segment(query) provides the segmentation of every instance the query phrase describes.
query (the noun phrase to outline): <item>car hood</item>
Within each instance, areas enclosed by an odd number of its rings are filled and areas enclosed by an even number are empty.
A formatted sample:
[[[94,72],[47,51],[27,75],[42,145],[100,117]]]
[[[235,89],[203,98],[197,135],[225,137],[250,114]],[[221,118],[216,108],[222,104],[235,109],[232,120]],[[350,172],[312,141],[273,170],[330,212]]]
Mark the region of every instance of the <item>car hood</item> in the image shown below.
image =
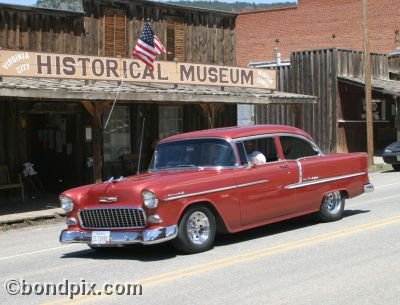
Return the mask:
[[[388,149],[394,152],[400,152],[400,141],[396,141],[398,142],[395,142],[386,147],[385,150]]]

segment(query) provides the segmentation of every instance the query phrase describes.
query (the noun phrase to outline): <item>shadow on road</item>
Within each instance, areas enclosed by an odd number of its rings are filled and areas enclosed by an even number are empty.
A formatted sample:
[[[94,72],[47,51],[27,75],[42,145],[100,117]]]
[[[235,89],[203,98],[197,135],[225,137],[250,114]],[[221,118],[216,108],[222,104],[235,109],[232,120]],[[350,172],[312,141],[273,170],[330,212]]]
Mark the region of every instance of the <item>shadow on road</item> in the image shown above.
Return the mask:
[[[250,240],[274,235],[315,225],[319,224],[318,216],[315,214],[310,214],[280,222],[267,225],[249,230],[244,231],[233,234],[225,234],[217,237],[215,244],[217,246],[221,245],[226,245]],[[368,210],[345,210],[343,216],[344,218],[354,216],[359,214],[371,212]]]
[[[95,250],[89,248],[85,250],[82,250],[73,252],[65,253],[61,258],[65,259],[72,258],[85,258],[90,259],[113,260],[136,260],[144,262],[151,262],[155,261],[171,259],[175,257],[177,253],[170,243],[164,243],[160,244],[146,246],[140,245],[133,245],[128,247],[110,248],[103,248]]]
[[[388,169],[390,170],[386,170],[379,172],[385,174],[389,173],[393,173],[400,172],[393,169]]]
[[[371,211],[369,210],[345,210],[343,214],[344,219],[346,217],[354,216],[360,214],[368,213]]]
[[[170,242],[148,246],[134,245],[129,247],[115,248],[105,248],[94,250],[90,249],[77,251],[64,254],[61,258],[83,258],[109,260],[136,260],[144,262],[149,262],[172,259],[181,254],[174,249]],[[311,214],[291,219],[240,232],[233,234],[224,234],[216,236],[215,247],[238,243],[274,235],[311,226],[318,225],[319,221],[315,214]],[[345,210],[343,216],[345,218],[370,212],[370,210]]]

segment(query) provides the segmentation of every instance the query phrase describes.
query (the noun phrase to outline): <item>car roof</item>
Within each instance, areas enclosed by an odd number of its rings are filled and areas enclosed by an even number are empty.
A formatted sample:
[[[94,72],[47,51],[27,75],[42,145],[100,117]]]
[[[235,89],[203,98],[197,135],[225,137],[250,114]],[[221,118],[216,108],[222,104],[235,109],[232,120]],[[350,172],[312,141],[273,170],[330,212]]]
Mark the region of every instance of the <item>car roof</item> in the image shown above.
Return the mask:
[[[189,132],[175,135],[164,139],[160,141],[160,143],[165,142],[195,138],[213,138],[217,137],[222,138],[231,139],[254,136],[265,134],[287,133],[299,135],[303,136],[307,138],[312,139],[310,135],[306,132],[300,129],[291,126],[281,125],[253,125],[249,126],[239,126],[211,129]]]

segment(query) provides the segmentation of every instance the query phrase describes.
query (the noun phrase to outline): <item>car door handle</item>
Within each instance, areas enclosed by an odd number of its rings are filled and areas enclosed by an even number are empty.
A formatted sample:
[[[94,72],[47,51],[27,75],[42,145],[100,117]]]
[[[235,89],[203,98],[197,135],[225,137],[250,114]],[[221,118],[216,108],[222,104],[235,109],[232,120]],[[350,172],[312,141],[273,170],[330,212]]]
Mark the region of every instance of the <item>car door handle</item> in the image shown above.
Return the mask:
[[[289,168],[289,165],[287,164],[282,164],[284,165],[279,165],[280,168]]]

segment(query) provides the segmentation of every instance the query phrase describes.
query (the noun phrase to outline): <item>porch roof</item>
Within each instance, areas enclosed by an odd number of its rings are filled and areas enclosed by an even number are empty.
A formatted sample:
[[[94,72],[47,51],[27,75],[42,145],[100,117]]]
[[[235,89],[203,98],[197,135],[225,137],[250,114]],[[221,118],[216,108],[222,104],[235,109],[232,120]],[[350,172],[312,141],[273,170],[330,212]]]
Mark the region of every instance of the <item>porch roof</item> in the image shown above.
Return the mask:
[[[35,99],[39,99],[43,101],[114,101],[118,93],[117,100],[123,102],[160,103],[220,103],[243,104],[308,104],[317,103],[317,97],[313,96],[275,91],[268,89],[263,89],[236,87],[216,87],[210,86],[165,84],[145,83],[124,82],[121,84],[115,81],[92,81],[45,78],[3,77],[0,80],[0,98]]]
[[[371,84],[372,90],[386,94],[388,94],[394,96],[400,96],[400,81],[390,80],[389,80],[372,79]],[[340,81],[361,87],[364,87],[365,85],[364,79],[349,77],[340,76],[338,79]]]

